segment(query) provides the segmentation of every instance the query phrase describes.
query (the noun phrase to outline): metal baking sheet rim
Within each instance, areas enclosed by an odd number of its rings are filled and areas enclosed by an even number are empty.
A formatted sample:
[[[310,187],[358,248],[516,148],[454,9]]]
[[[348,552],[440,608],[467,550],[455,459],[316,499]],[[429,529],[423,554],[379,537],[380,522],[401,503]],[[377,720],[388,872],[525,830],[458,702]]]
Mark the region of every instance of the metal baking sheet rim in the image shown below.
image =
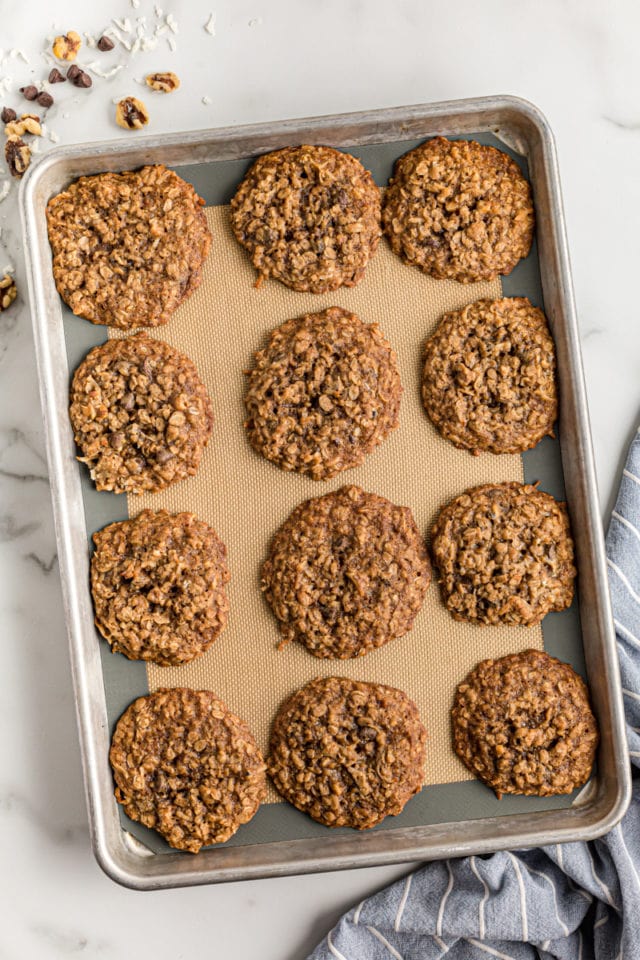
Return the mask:
[[[612,830],[628,806],[631,790],[622,701],[581,357],[554,140],[547,120],[534,105],[513,96],[495,96],[138,139],[58,148],[42,157],[26,174],[20,187],[20,209],[58,549],[92,845],[99,864],[112,879],[130,888],[145,890],[459,856],[593,838]],[[78,588],[86,581],[88,566],[79,473],[66,408],[68,373],[62,328],[59,299],[53,283],[44,212],[47,199],[78,175],[134,167],[150,161],[176,165],[246,157],[297,142],[318,142],[345,146],[488,131],[528,158],[536,202],[540,266],[545,305],[556,342],[562,400],[560,437],[567,495],[572,514],[580,579],[580,607],[587,672],[602,735],[596,779],[577,804],[568,809],[455,822],[344,837],[327,833],[327,837],[206,850],[192,858],[180,853],[154,854],[121,828],[107,756],[109,739],[103,681],[88,592]]]

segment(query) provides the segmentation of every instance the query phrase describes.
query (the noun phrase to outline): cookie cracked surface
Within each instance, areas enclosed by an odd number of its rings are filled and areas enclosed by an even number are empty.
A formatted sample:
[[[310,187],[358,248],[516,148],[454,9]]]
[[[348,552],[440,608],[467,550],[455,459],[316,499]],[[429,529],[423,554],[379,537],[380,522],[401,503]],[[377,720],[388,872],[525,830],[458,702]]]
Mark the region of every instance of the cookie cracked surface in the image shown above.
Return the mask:
[[[365,324],[355,315],[337,306],[324,311],[289,320],[272,331],[266,348],[256,353],[254,368],[250,371],[245,401],[247,416],[245,427],[252,446],[267,459],[286,470],[306,474],[317,480],[331,478],[343,470],[358,466],[365,458],[399,423],[399,409],[402,390],[395,353],[376,324]]]
[[[213,416],[211,401],[194,365],[190,359],[167,344],[141,333],[122,340],[114,339],[91,350],[74,373],[70,395],[70,416],[76,442],[82,455],[77,458],[87,466],[98,490],[125,493],[154,492],[195,473],[212,430]]]
[[[575,574],[573,544],[566,505],[532,486],[513,482],[476,486],[453,500],[441,510],[431,532],[431,548],[444,603],[455,619],[490,624],[537,625],[548,612],[564,610],[571,605]]]
[[[47,209],[48,233],[53,255],[53,274],[59,294],[75,314],[96,323],[128,330],[137,327],[153,327],[166,323],[177,307],[200,285],[202,266],[210,250],[211,238],[202,207],[204,202],[190,185],[161,164],[121,173],[104,173],[78,179],[49,202]]]
[[[162,689],[134,701],[118,720],[112,740],[109,757],[116,785],[115,796],[129,817],[158,832],[174,848],[196,853],[205,845],[224,842],[253,817],[266,794],[265,764],[249,727],[209,690]]]
[[[177,665],[191,661],[208,649],[227,624],[229,604],[225,589],[230,577],[226,561],[226,548],[213,529],[190,513],[173,515],[166,511],[144,510],[136,519],[111,524],[93,535],[95,547],[91,562],[91,588],[94,604],[96,626],[115,652],[120,652],[130,659],[151,661],[162,666]]]
[[[388,816],[400,813],[410,798],[420,790],[423,782],[427,735],[416,706],[405,693],[392,687],[336,677],[314,680],[293,694],[280,708],[273,725],[267,762],[268,772],[278,792],[295,807],[326,826],[369,829]]]
[[[427,552],[410,510],[354,486],[346,486],[332,493],[305,501],[296,508],[275,535],[262,571],[262,589],[277,619],[284,643],[297,639],[316,657],[342,659],[361,656],[410,630],[422,604],[431,576]]]
[[[533,448],[545,435],[552,435],[558,407],[555,374],[555,348],[545,315],[525,298],[504,298],[496,300],[480,300],[443,316],[436,330],[425,345],[422,384],[422,398],[427,414],[441,434],[459,448],[496,453],[516,453]]]
[[[586,685],[570,666],[541,651],[528,650],[498,659],[482,661],[457,688],[452,714],[454,749],[467,768],[495,791],[499,799],[504,794],[547,795],[566,794],[586,783],[591,771],[598,741],[597,723],[591,709]]]
[[[384,197],[382,217],[383,227],[394,253],[436,279],[449,279],[464,283],[488,280],[510,273],[517,263],[529,253],[533,237],[535,219],[530,187],[514,160],[500,150],[471,141],[451,141],[442,137],[436,137],[410,151],[398,160]]]
[[[363,277],[367,263],[376,251],[380,236],[380,193],[371,175],[355,157],[329,147],[303,145],[274,151],[258,158],[243,179],[231,203],[231,224],[236,238],[249,253],[253,265],[258,272],[258,284],[266,277],[273,277],[294,290],[324,294],[343,286],[355,286]]]

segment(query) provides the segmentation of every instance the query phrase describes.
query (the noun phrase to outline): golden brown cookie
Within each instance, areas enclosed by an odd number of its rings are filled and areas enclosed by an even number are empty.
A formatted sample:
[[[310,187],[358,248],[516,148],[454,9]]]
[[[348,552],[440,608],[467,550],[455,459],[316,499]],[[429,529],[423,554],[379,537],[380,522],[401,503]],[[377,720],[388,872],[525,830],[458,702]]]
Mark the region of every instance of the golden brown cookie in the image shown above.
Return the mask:
[[[496,300],[480,300],[445,315],[425,346],[422,382],[422,398],[427,414],[442,435],[456,446],[473,452],[516,453],[533,448],[545,435],[553,435],[553,425],[557,416],[557,399],[555,375],[555,349],[545,315],[525,298],[503,298]]]
[[[172,515],[165,510],[157,511],[145,510],[135,519],[111,524],[93,535],[95,547],[91,562],[91,588],[94,604],[96,626],[115,652],[120,652],[130,659],[151,661],[162,666],[177,665],[191,661],[209,648],[223,630],[227,622],[229,605],[225,589],[230,577],[226,562],[226,548],[213,529],[190,513]]]
[[[306,474],[317,480],[328,479],[342,471],[360,465],[368,454],[399,424],[399,408],[402,389],[394,352],[376,324],[365,324],[355,315],[339,307],[332,307],[324,311],[289,320],[272,331],[267,347],[255,354],[255,366],[250,372],[245,402],[247,417],[245,424],[250,442],[256,451],[285,470]]]
[[[190,359],[167,344],[141,333],[125,339],[113,339],[91,350],[74,373],[70,393],[70,416],[76,442],[82,454],[78,459],[87,465],[98,490],[125,493],[154,492],[195,473],[212,430],[213,420],[211,401],[194,365]]]
[[[131,819],[157,831],[174,848],[196,853],[204,846],[225,841],[253,817],[266,794],[265,764],[250,729],[209,690],[162,689],[134,701],[120,717],[113,735],[109,757],[116,785],[115,796]]]
[[[586,685],[570,666],[541,651],[527,651],[481,662],[457,688],[452,712],[454,749],[469,770],[495,791],[498,800],[502,794],[547,795],[566,794],[583,785],[590,775],[598,742],[597,724],[591,709]]]
[[[427,735],[416,706],[405,693],[392,687],[337,677],[314,680],[296,692],[281,706],[273,725],[267,762],[268,772],[277,790],[289,803],[326,826],[365,829],[375,826],[387,816],[399,814],[410,798],[420,790],[423,782]]]
[[[128,330],[137,327],[153,327],[166,323],[175,309],[200,285],[202,265],[210,249],[211,238],[202,207],[204,202],[190,185],[161,164],[121,173],[104,173],[78,179],[49,202],[47,209],[48,230],[53,256],[53,274],[59,294],[75,314],[93,322]]]
[[[273,277],[294,290],[325,294],[342,286],[354,286],[363,278],[366,265],[376,250],[380,235],[380,193],[371,175],[355,157],[329,147],[305,145],[281,149],[258,158],[243,179],[231,203],[231,224],[236,238],[249,253],[258,274],[258,284],[266,277]]]
[[[437,279],[450,279],[465,283],[496,279],[500,274],[509,274],[518,262],[529,253],[533,237],[535,219],[530,187],[517,165],[508,155],[493,147],[466,140],[453,141],[437,136],[410,151],[398,160],[384,197],[382,218],[383,228],[395,253],[408,263]]]
[[[262,572],[262,588],[279,624],[284,643],[297,639],[316,657],[344,659],[360,656],[409,631],[422,604],[431,576],[426,548],[409,508],[396,506],[384,498],[364,491],[356,486],[345,486],[337,491],[305,501],[296,508],[275,535]]]
[[[573,545],[566,506],[534,486],[511,482],[475,486],[453,500],[441,510],[431,532],[431,548],[444,603],[455,619],[488,624],[537,625],[548,612],[565,610],[571,604],[575,574]]]

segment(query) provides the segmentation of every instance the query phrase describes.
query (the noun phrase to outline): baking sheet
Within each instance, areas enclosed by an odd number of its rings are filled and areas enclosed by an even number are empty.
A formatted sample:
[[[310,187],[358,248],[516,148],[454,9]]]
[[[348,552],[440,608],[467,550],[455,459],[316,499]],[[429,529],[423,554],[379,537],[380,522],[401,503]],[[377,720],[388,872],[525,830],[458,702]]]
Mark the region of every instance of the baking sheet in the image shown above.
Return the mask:
[[[480,659],[542,645],[584,673],[577,609],[547,617],[541,628],[484,628],[452,621],[433,583],[411,633],[355,661],[319,661],[295,643],[277,653],[278,631],[258,589],[259,571],[271,535],[298,502],[352,482],[410,508],[425,535],[440,505],[472,484],[513,479],[540,480],[542,488],[562,498],[563,490],[558,443],[547,439],[525,456],[472,456],[441,439],[422,410],[419,392],[421,346],[442,313],[483,296],[501,296],[501,283],[466,285],[434,280],[403,264],[382,241],[361,285],[322,296],[299,294],[271,280],[254,290],[255,273],[230,232],[225,206],[249,163],[235,160],[177,169],[205,197],[214,240],[201,288],[178,310],[167,326],[151,332],[192,356],[211,393],[217,422],[197,476],[156,495],[126,498],[95,492],[83,469],[83,494],[88,534],[111,520],[135,515],[143,508],[193,511],[215,527],[229,547],[231,616],[227,629],[205,656],[179,668],[146,667],[110,653],[107,643],[100,641],[110,726],[134,697],[162,686],[210,687],[249,723],[264,750],[270,724],[281,700],[313,676],[337,674],[378,681],[401,687],[416,700],[430,736],[424,788],[399,817],[388,818],[377,830],[567,807],[573,798],[505,798],[498,802],[489,790],[471,778],[450,748],[449,709],[455,685]],[[263,345],[267,332],[287,318],[335,304],[353,310],[365,321],[377,321],[398,354],[404,393],[401,406],[401,426],[359,467],[323,484],[283,472],[254,453],[243,434],[243,370],[250,366],[252,353]],[[273,792],[254,819],[226,844],[239,845],[326,835],[327,830],[285,804]],[[73,316],[64,308],[66,341],[71,371],[91,346],[104,340],[107,332]],[[421,141],[409,141],[352,149],[383,187],[396,157]],[[542,307],[536,247],[502,284],[504,295],[525,295]],[[169,849],[157,835],[120,815],[124,826],[156,853]],[[506,148],[489,134],[473,138]]]

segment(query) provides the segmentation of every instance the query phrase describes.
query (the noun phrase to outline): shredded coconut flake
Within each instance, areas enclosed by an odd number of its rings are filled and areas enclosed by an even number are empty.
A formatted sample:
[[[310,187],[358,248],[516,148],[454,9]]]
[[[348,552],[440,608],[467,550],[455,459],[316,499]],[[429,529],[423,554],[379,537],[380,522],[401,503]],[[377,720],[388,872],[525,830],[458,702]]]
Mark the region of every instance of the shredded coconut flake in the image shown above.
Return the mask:
[[[174,34],[178,34],[178,25],[175,19],[172,14],[167,14],[166,19],[166,24]]]
[[[58,143],[60,139],[59,135],[53,131],[52,130],[49,134],[49,140],[53,143]]]
[[[172,52],[174,52],[176,48],[176,44],[173,38],[172,37],[168,37],[167,39],[167,43],[169,48]]]
[[[35,140],[29,144],[30,148],[32,154],[36,154],[40,152],[40,145],[38,140]]]
[[[89,48],[93,48],[96,47],[96,41],[95,36],[87,32],[84,32],[84,35],[86,43]]]
[[[103,79],[110,79],[118,73],[124,68],[124,64],[119,64],[107,71],[103,71],[95,62],[87,65],[86,69],[89,69],[95,75]]]
[[[15,272],[15,266],[11,263],[7,263],[2,269],[2,274],[14,274]]]
[[[112,22],[116,27],[124,33],[130,33],[132,28],[130,19],[125,17],[120,20],[116,18],[112,18]]]
[[[150,50],[154,50],[158,42],[156,37],[146,38],[146,37],[141,40],[141,48],[144,53]]]
[[[134,9],[138,9],[140,4],[140,0],[130,0],[131,6]]]
[[[3,181],[0,185],[0,202],[2,202],[7,196],[9,192],[10,188],[10,181]]]
[[[156,4],[154,7],[154,11],[157,18],[161,18],[163,16],[163,12],[162,8],[158,5]]]
[[[262,23],[262,19],[260,17],[256,17],[249,20],[248,25],[251,29],[252,28],[261,24]]]
[[[207,21],[204,26],[205,31],[212,36],[215,36],[215,17],[214,13],[211,13]]]
[[[29,64],[30,62],[25,53],[20,49],[16,48],[9,51],[9,56],[14,59],[18,58],[23,60],[24,64]]]
[[[212,102],[210,97],[206,95],[202,97],[202,102],[204,105],[208,105]]]

